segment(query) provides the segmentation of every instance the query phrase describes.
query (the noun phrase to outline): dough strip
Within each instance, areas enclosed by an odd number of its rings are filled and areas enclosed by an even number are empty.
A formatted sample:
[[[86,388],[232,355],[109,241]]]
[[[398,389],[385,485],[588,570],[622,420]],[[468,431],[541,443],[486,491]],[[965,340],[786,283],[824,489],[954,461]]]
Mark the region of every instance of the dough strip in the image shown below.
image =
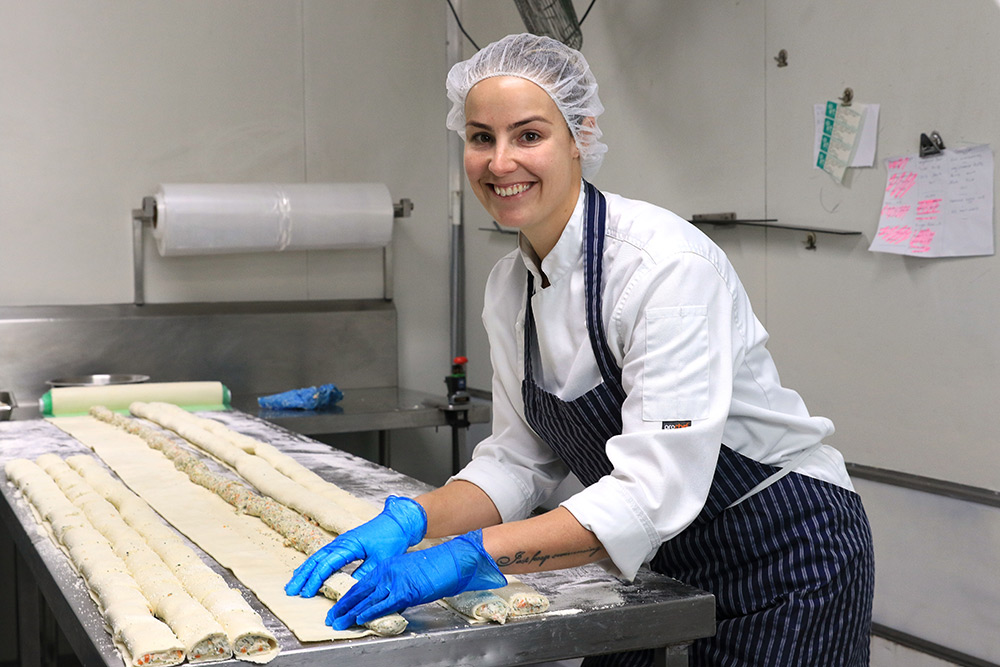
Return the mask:
[[[125,563],[113,550],[107,539],[91,526],[81,510],[71,502],[47,473],[35,463],[26,459],[15,459],[5,464],[6,475],[21,491],[43,520],[48,522],[57,541],[64,548],[77,571],[81,573],[111,632],[113,640],[128,664],[139,667],[181,664],[185,657],[183,646],[174,633],[166,624],[154,617],[149,602],[143,595]]]
[[[379,513],[373,506],[321,478],[312,471],[271,445],[239,433],[214,420],[197,416],[176,405],[161,402],[147,403],[136,402],[129,407],[132,413],[177,433],[231,466],[251,484],[273,498],[294,500],[285,504],[315,519],[325,528],[330,528],[317,518],[331,509],[318,500],[317,496],[335,503],[337,519],[343,528],[359,525]],[[548,599],[536,590],[518,580],[510,579],[517,585],[491,591],[473,591],[444,599],[445,603],[460,613],[476,620],[504,623],[509,616],[520,616],[543,612],[548,608]],[[424,548],[440,542],[440,540],[426,540],[414,548]],[[350,513],[350,508],[358,512],[349,521],[343,518]],[[265,489],[262,484],[282,494],[277,496]],[[259,457],[263,462],[248,463],[248,459]],[[318,546],[303,551],[311,554]],[[332,533],[344,532],[333,528]]]
[[[269,497],[262,496],[234,481],[210,471],[208,467],[194,455],[167,438],[138,422],[100,407],[91,408],[91,416],[123,429],[145,441],[151,448],[160,450],[181,472],[185,472],[193,482],[217,494],[242,512],[259,518],[271,528],[287,539],[289,545],[306,554],[311,554],[330,541],[331,536],[301,516]],[[390,614],[366,623],[366,627],[381,636],[397,635],[403,632],[408,624],[400,614]],[[336,602],[356,581],[347,574],[337,573],[328,579],[319,592]]]
[[[232,648],[223,628],[210,612],[192,597],[159,556],[150,547],[142,535],[126,523],[116,508],[103,497],[61,458],[53,454],[46,454],[36,458],[36,463],[52,478],[63,492],[84,514],[89,521],[108,541],[114,551],[123,561],[153,609],[154,614],[169,625],[182,644],[190,662],[227,659],[232,656]]]

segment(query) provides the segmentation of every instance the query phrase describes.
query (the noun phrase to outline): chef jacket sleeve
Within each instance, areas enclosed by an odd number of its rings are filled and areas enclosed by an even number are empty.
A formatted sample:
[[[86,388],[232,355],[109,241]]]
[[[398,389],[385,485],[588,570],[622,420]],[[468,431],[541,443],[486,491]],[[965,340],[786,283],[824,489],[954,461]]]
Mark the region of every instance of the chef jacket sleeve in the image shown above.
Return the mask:
[[[584,527],[594,532],[608,552],[614,569],[631,581],[640,566],[651,559],[663,542],[682,532],[702,511],[712,482],[732,398],[734,369],[745,346],[735,326],[734,298],[722,272],[709,257],[693,252],[677,252],[654,264],[648,264],[634,274],[612,318],[622,354],[622,381],[626,396],[622,409],[623,433],[608,440],[606,451],[614,468],[611,473],[562,503]]]

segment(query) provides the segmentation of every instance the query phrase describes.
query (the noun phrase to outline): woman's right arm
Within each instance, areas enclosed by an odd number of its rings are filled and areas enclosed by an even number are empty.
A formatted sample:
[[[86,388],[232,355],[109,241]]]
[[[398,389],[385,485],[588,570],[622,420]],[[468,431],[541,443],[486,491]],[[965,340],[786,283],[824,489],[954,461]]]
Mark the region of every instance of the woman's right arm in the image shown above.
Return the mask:
[[[461,480],[453,480],[443,486],[413,499],[424,508],[428,519],[427,537],[432,538],[463,534],[467,532],[501,523],[501,516],[495,505],[486,493],[473,483]]]

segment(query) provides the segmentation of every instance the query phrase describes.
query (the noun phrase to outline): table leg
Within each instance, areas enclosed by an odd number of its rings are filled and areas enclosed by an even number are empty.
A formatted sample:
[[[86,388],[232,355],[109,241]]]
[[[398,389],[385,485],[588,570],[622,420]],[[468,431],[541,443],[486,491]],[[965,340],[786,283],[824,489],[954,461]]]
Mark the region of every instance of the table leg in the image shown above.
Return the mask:
[[[464,449],[466,427],[462,427],[454,425],[451,427],[452,431],[452,475],[457,474],[461,466],[461,455]]]
[[[378,430],[379,463],[380,465],[387,468],[391,467],[390,464],[390,432],[387,430]]]
[[[18,650],[19,662],[22,667],[54,667],[58,661],[58,627],[26,563],[19,552],[15,556],[16,593],[18,616]]]
[[[688,649],[689,645],[682,645],[678,646],[671,646],[654,650],[654,667],[688,667],[689,663],[688,654]]]
[[[41,665],[41,653],[38,639],[40,635],[40,594],[32,579],[26,564],[18,552],[15,563],[16,573],[16,590],[18,625],[18,655],[21,667],[36,667]]]
[[[60,632],[59,627],[54,615],[42,598],[42,604],[40,625],[41,637],[41,649],[42,665],[45,667],[56,667],[59,662],[59,642]]]

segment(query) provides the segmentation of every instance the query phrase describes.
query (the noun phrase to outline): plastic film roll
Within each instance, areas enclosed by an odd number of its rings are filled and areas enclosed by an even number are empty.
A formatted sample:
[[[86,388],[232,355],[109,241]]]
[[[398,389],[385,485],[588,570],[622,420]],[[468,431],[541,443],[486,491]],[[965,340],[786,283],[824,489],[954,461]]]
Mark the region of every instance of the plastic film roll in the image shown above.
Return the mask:
[[[318,183],[314,184],[162,184],[156,194],[156,222],[152,231],[161,256],[199,255],[317,249],[339,249],[384,247],[390,244],[394,214],[392,200],[387,187],[380,183]]]
[[[113,410],[127,410],[130,404],[136,401],[147,402],[167,402],[191,409],[206,410],[227,408],[230,404],[230,391],[220,382],[206,381],[202,382],[186,382],[152,383],[87,387],[67,387],[53,388],[39,399],[40,408],[44,416],[70,416],[86,414],[92,406],[101,405]]]

